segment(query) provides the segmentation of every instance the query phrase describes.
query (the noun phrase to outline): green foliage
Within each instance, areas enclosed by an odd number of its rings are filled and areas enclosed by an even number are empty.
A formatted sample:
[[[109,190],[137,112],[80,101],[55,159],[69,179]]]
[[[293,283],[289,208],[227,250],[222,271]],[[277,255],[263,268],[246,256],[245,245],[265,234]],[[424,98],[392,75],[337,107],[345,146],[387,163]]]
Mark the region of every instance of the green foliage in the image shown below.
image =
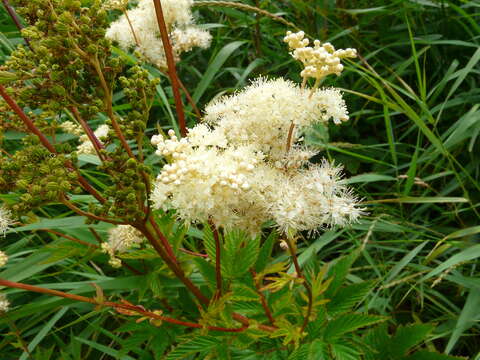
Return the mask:
[[[21,215],[13,231],[0,238],[0,249],[9,255],[9,262],[0,271],[0,278],[93,298],[98,285],[108,301],[136,304],[182,321],[202,324],[200,329],[163,322],[158,327],[139,316],[117,312],[112,308],[94,309],[94,305],[13,289],[2,288],[11,303],[11,311],[0,317],[1,359],[170,359],[445,360],[478,357],[479,252],[479,147],[480,121],[478,1],[332,1],[240,1],[281,16],[314,37],[341,47],[355,47],[363,57],[348,63],[342,77],[326,79],[323,85],[343,88],[352,120],[341,127],[318,126],[305,135],[307,143],[317,145],[322,156],[345,165],[348,180],[364,200],[368,215],[348,229],[330,229],[320,234],[298,234],[298,258],[306,280],[297,276],[288,253],[279,247],[278,233],[267,226],[256,238],[237,231],[219,231],[221,246],[222,294],[208,306],[200,304],[150,246],[118,256],[127,266],[115,270],[108,265],[108,256],[95,247],[106,238],[112,225],[95,221],[87,223],[60,202],[64,192],[79,209],[104,217],[137,220],[146,214],[137,211],[137,203],[147,203],[145,175],[150,178],[162,163],[142,136],[177,128],[171,85],[164,75],[129,52],[124,52],[103,39],[106,26],[118,15],[100,10],[100,1],[41,0],[10,0],[27,27],[21,33],[0,4],[0,82],[55,145],[56,157],[44,150],[5,103],[0,103],[0,200]],[[211,31],[214,39],[211,49],[186,53],[176,68],[200,109],[217,95],[231,93],[259,75],[299,80],[299,66],[291,59],[281,41],[287,25],[255,12],[212,4],[194,10]],[[152,214],[171,244],[185,274],[209,299],[217,296],[215,239],[209,225],[195,224],[188,229],[176,219],[177,214],[160,212]],[[72,105],[93,129],[113,111],[135,154],[143,153],[144,162],[128,160],[114,130],[105,138],[105,150],[96,155],[76,155],[77,136],[60,134],[59,123],[74,119]],[[80,188],[70,164],[108,199],[103,206]],[[249,327],[237,333],[208,330],[208,325],[237,329],[244,325],[231,318],[235,312],[249,318]],[[301,331],[309,301],[305,283],[312,287],[314,305],[307,326]],[[198,122],[193,110],[183,97],[189,126]],[[100,85],[97,65],[105,75],[110,92]],[[55,230],[84,242],[73,242],[43,229]],[[275,320],[272,325],[262,304],[262,295]],[[26,46],[21,34],[30,36],[34,52]],[[275,325],[274,332],[261,327]]]

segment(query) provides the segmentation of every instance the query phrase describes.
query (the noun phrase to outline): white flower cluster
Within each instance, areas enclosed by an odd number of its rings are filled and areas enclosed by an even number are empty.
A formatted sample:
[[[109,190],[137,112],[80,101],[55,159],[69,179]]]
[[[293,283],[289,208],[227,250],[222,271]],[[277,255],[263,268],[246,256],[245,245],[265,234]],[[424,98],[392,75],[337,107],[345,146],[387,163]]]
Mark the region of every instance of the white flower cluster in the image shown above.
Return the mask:
[[[0,267],[1,267],[5,266],[8,261],[8,255],[4,252],[0,250]]]
[[[11,212],[7,209],[4,207],[0,205],[0,234],[3,234],[5,237],[6,232],[13,223],[13,220],[11,216]]]
[[[95,149],[93,145],[90,140],[86,134],[82,134],[79,139],[81,143],[78,145],[77,150],[78,154],[96,154]],[[109,126],[105,124],[101,124],[94,132],[94,135],[98,138],[101,143],[103,144],[102,140],[103,140],[107,137],[109,130]]]
[[[340,181],[340,168],[331,165],[325,161],[318,165],[310,164],[308,159],[317,153],[300,144],[302,130],[319,121],[325,122],[332,118],[336,123],[349,118],[340,92],[334,89],[315,90],[310,98],[309,92],[288,81],[259,79],[244,90],[230,97],[221,98],[206,107],[205,122],[192,128],[186,138],[178,139],[171,129],[168,134],[169,138],[154,136],[151,143],[157,147],[157,155],[164,157],[168,162],[159,174],[151,197],[155,207],[165,210],[175,209],[179,217],[190,222],[202,222],[211,221],[218,227],[243,229],[252,233],[259,232],[262,224],[273,219],[282,231],[297,230],[315,230],[321,226],[344,225],[356,220],[362,213],[354,196]]]
[[[335,50],[334,46],[328,42],[323,44],[318,40],[314,40],[314,47],[309,46],[309,40],[305,37],[305,33],[302,31],[295,33],[288,31],[283,41],[287,43],[292,51],[293,58],[302,62],[304,66],[301,76],[305,79],[308,78],[314,78],[318,81],[330,74],[340,75],[343,70],[343,66],[340,59],[347,58],[353,58],[357,56],[356,50],[351,48]]]
[[[301,88],[292,82],[283,79],[269,80],[260,77],[244,90],[234,96],[220,98],[206,107],[204,120],[224,134],[229,144],[237,145],[248,144],[267,155],[274,161],[282,160],[285,156],[285,151],[290,128],[293,124],[292,144],[296,141],[304,129],[310,127],[316,122],[328,122],[331,118],[335,124],[348,120],[348,112],[340,91],[333,88],[316,90],[312,92]]]
[[[134,48],[153,64],[163,70],[167,69],[167,64],[160,34],[153,1],[151,0],[140,0],[137,7],[127,11],[127,16],[123,15],[116,21],[112,23],[106,33],[106,37],[119,43],[120,47],[127,49]],[[165,20],[172,44],[175,60],[178,61],[181,53],[189,51],[194,47],[207,48],[210,44],[211,36],[208,32],[201,29],[194,25],[191,10],[190,10],[193,0],[162,0],[162,8]]]
[[[75,122],[70,121],[66,121],[60,124],[60,128],[67,133],[72,134],[77,136],[81,136],[83,134],[83,130],[80,125],[73,123]]]
[[[10,303],[7,299],[5,295],[0,293],[0,313],[2,312],[6,312],[8,311],[10,307]]]
[[[124,252],[130,248],[137,245],[141,244],[144,240],[143,236],[140,231],[129,225],[119,225],[109,230],[108,242],[103,242],[101,246],[103,252],[109,254],[110,257],[109,264],[113,267],[117,268],[121,266],[121,260],[115,256],[115,254]]]

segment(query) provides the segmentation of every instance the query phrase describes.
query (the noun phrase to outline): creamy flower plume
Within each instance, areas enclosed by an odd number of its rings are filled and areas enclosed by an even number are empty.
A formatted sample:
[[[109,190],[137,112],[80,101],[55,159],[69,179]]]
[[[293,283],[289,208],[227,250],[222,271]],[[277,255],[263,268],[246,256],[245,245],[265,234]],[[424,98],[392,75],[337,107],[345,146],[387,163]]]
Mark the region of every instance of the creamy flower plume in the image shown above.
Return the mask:
[[[11,216],[11,212],[9,210],[4,207],[0,205],[0,234],[1,234],[5,236],[6,232],[14,222]]]
[[[322,43],[318,40],[314,40],[314,47],[308,46],[310,42],[305,37],[305,33],[302,31],[295,33],[288,31],[283,41],[288,43],[292,57],[303,63],[304,68],[300,75],[305,79],[310,78],[314,78],[318,81],[328,75],[333,74],[340,75],[344,68],[341,63],[341,59],[348,58],[353,58],[357,56],[356,50],[351,48],[336,50],[332,44],[328,43]]]
[[[159,31],[153,0],[140,0],[137,7],[127,11],[127,16],[123,15],[116,21],[112,23],[105,36],[112,40],[117,41],[122,48],[127,49],[135,48],[139,52],[149,61],[164,71],[167,67],[165,55]],[[189,51],[195,47],[206,48],[210,45],[211,35],[193,24],[193,19],[190,8],[193,2],[192,0],[162,0],[162,7],[167,28],[172,44],[175,60],[178,61],[181,53]]]
[[[5,266],[8,261],[8,255],[4,252],[0,250],[0,267],[1,267]]]
[[[93,145],[90,140],[86,134],[82,134],[79,139],[81,143],[77,148],[78,153],[81,154],[96,154],[95,149]],[[105,124],[102,125],[101,125],[94,131],[94,135],[98,138],[101,143],[103,144],[103,140],[107,137],[109,130],[109,126]]]
[[[7,299],[5,295],[0,293],[0,312],[6,312],[8,311],[10,307],[10,303]]]
[[[326,123],[331,120],[336,124],[348,120],[348,113],[341,93],[336,89],[307,89],[284,79],[268,80],[261,77],[243,90],[233,95],[219,98],[206,107],[204,122],[191,129],[186,138],[178,139],[173,130],[169,131],[167,139],[159,135],[152,137],[152,144],[157,147],[156,154],[165,158],[167,162],[158,176],[151,198],[155,207],[165,210],[174,209],[179,217],[188,222],[213,222],[216,226],[228,229],[238,228],[257,234],[265,222],[273,220],[281,231],[313,231],[324,226],[343,226],[356,220],[362,213],[357,200],[340,180],[342,170],[324,160],[321,164],[312,164],[308,160],[318,153],[302,144],[302,135],[306,129],[319,122]],[[288,36],[290,46],[296,49],[305,48],[309,42],[301,36]],[[330,45],[324,44],[324,51],[334,51],[332,56],[343,57],[342,53],[335,52]]]
[[[216,131],[223,132],[229,143],[234,145],[247,144],[255,147],[275,160],[281,160],[285,155],[285,149],[290,127],[294,124],[292,143],[301,135],[302,131],[317,122],[327,122],[331,119],[337,124],[348,119],[348,112],[340,91],[332,88],[316,90],[310,94],[310,90],[303,89],[292,82],[283,79],[269,80],[260,77],[245,89],[233,96],[223,97],[208,105],[205,110],[205,121],[215,127]]]
[[[119,253],[123,253],[130,248],[138,245],[142,243],[144,239],[140,231],[129,225],[119,225],[109,230],[109,234],[107,242],[102,243],[101,247],[103,252],[109,254],[110,258],[109,262],[111,266],[116,267],[121,267],[121,260],[114,256]]]

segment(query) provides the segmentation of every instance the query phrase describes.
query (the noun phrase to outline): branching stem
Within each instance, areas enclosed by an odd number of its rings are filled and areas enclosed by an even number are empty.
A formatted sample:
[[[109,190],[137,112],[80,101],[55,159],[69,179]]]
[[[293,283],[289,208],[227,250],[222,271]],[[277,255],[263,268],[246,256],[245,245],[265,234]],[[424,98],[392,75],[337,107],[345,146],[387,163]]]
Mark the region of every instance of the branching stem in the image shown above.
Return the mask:
[[[305,316],[304,321],[301,328],[301,332],[302,334],[308,324],[311,314],[313,306],[313,296],[311,287],[307,280],[303,274],[296,255],[295,246],[290,238],[287,235],[286,240],[288,246],[297,275],[297,276],[303,280],[303,284],[307,292],[308,298],[307,312]]]
[[[205,328],[201,324],[189,322],[162,315],[145,309],[141,306],[131,304],[110,302],[110,301],[101,302],[95,299],[74,294],[67,293],[60,291],[21,283],[9,281],[4,279],[0,279],[0,286],[4,286],[14,288],[60,297],[76,301],[88,303],[99,306],[111,307],[117,310],[124,310],[152,319],[192,328]],[[228,332],[242,332],[248,327],[245,325],[239,328],[228,328],[213,326],[205,326],[210,330]]]
[[[269,307],[268,306],[265,296],[261,290],[261,287],[256,278],[256,273],[253,267],[250,271],[252,278],[254,282],[257,293],[259,296],[266,315],[272,325],[274,325],[275,320],[274,319],[271,312]]]
[[[181,135],[186,137],[187,130],[184,111],[180,91],[180,86],[178,77],[175,66],[175,62],[173,53],[173,49],[170,42],[161,4],[160,0],[153,0],[157,19],[164,49],[168,68],[168,73],[171,80],[172,88]]]
[[[216,280],[217,292],[216,297],[220,297],[222,293],[222,285],[221,262],[221,246],[220,237],[217,229],[214,223],[210,220],[209,223],[215,242],[215,250],[216,248],[215,260]]]

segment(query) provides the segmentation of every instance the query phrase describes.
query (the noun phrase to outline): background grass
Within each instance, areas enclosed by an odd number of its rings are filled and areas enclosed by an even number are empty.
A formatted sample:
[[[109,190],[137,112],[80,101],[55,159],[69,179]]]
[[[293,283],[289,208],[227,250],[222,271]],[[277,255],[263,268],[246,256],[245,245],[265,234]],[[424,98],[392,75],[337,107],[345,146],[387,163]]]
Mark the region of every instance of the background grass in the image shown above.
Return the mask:
[[[317,128],[307,140],[325,149],[323,155],[344,165],[350,182],[364,199],[369,213],[361,222],[346,230],[329,230],[299,247],[300,262],[327,261],[361,247],[362,254],[349,281],[376,280],[379,284],[363,303],[364,308],[390,317],[392,325],[413,322],[434,322],[437,326],[429,347],[448,353],[480,360],[480,282],[478,264],[480,249],[479,201],[480,65],[480,1],[399,0],[395,1],[365,0],[300,0],[262,1],[240,1],[254,5],[285,18],[314,38],[332,42],[337,48],[356,47],[361,56],[348,64],[342,76],[328,78],[323,85],[343,88],[352,119],[341,127]],[[173,338],[182,334],[185,329],[163,328],[161,336],[156,328],[122,321],[107,311],[95,312],[87,305],[10,290],[8,294],[15,308],[0,320],[0,354],[2,359],[28,359],[26,347],[34,359],[144,359],[159,358]],[[215,39],[210,49],[187,54],[179,65],[180,76],[201,107],[219,94],[230,93],[256,76],[283,76],[299,82],[299,65],[291,59],[282,40],[287,26],[268,17],[226,6],[202,7],[196,9],[200,23],[206,23]],[[12,258],[0,277],[33,283],[82,294],[94,292],[89,282],[94,281],[105,290],[140,300],[178,283],[154,273],[140,277],[96,265],[107,259],[74,245],[67,245],[54,235],[21,230],[0,240],[1,246]],[[166,128],[172,126],[174,112],[168,82],[164,79],[158,89],[156,103],[151,116],[151,135],[155,132],[156,121]],[[49,226],[88,240],[91,236],[83,221],[60,223],[64,216],[46,208],[43,214],[51,223],[34,224],[24,230],[37,230]],[[23,41],[3,8],[0,12],[0,63],[4,60],[15,45]],[[192,125],[196,119],[189,108],[189,119]],[[97,229],[102,235],[107,228],[97,225]],[[6,134],[7,139],[14,141],[15,134]],[[123,96],[120,92],[116,97],[119,105]],[[153,68],[151,76],[161,76]]]

